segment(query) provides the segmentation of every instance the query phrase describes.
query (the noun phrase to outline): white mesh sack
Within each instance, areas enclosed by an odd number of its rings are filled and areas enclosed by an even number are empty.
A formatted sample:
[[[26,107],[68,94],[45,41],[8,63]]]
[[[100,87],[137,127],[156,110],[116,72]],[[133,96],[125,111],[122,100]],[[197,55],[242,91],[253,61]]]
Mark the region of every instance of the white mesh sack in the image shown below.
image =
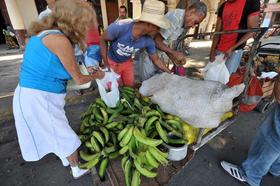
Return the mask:
[[[229,88],[221,83],[212,81],[193,80],[188,78],[166,73],[161,73],[143,82],[139,90],[142,95],[147,96],[151,96],[151,100],[159,105],[164,112],[178,116],[186,122],[197,128],[214,128],[218,126],[221,118],[225,112],[230,111],[232,107],[232,100],[243,92],[245,85],[243,84]]]

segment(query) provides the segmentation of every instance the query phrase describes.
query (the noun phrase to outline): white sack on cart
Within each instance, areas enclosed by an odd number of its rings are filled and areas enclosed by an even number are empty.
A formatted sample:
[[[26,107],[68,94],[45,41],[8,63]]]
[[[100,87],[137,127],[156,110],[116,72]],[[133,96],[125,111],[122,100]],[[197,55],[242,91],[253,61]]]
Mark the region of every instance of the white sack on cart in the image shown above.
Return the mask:
[[[200,128],[214,128],[218,126],[221,118],[225,112],[232,110],[232,100],[243,92],[245,85],[243,84],[229,88],[219,82],[210,81],[194,80],[166,73],[161,73],[143,82],[142,86],[140,88],[140,93],[145,96],[151,96],[151,100],[159,105],[164,112],[179,116],[181,119],[195,127]]]

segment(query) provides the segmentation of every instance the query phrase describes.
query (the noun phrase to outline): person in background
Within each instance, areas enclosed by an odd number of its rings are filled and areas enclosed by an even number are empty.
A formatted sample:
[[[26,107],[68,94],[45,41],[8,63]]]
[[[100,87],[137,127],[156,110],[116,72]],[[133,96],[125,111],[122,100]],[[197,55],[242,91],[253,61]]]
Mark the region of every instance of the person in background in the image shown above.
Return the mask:
[[[120,21],[118,20],[128,19],[129,17],[127,15],[127,10],[126,6],[123,5],[119,7],[119,16],[116,20],[115,22]]]
[[[98,67],[100,62],[101,62],[100,49],[100,39],[99,26],[97,22],[96,23],[96,24],[91,27],[87,33],[86,36],[87,52],[86,50],[85,56],[86,56],[84,61],[86,66],[90,68],[89,69],[92,67]],[[93,6],[91,2],[92,1],[86,1],[88,2]]]
[[[218,14],[216,26],[216,32],[231,30],[246,29],[255,28],[259,27],[260,1],[250,0],[228,0],[222,4],[218,10]],[[210,52],[210,62],[213,62],[215,60],[215,56],[220,54],[224,54],[226,61],[226,65],[229,72],[231,74],[237,71],[242,57],[244,47],[248,39],[254,36],[254,33],[250,32],[246,33],[236,33],[220,35],[214,35],[212,46]]]
[[[274,95],[276,100],[276,104],[272,111],[267,115],[262,124],[255,138],[250,147],[246,160],[239,166],[223,161],[222,160],[221,165],[226,172],[234,178],[244,183],[246,183],[252,186],[259,186],[261,182],[263,176],[269,173],[274,176],[280,176],[280,76],[278,76],[274,86]]]
[[[52,11],[53,8],[56,1],[57,0],[44,0],[47,2],[47,6],[46,9],[39,14],[38,19],[41,20],[45,17],[49,15]]]
[[[156,51],[163,61],[168,61],[168,57],[175,65],[177,61],[184,60],[184,54],[175,50],[175,48],[179,37],[185,35],[189,29],[197,25],[204,20],[207,14],[207,6],[202,2],[197,2],[184,9],[176,9],[168,12],[164,17],[170,21],[171,25],[168,29],[161,29],[159,33],[156,35],[155,39],[156,47],[160,50]],[[136,61],[138,69],[140,81],[143,81],[151,77],[157,73],[158,69],[153,65],[146,52],[147,51],[140,51],[139,57],[140,59]]]
[[[168,28],[170,25],[169,21],[164,17],[165,6],[163,2],[155,0],[151,1],[145,1],[143,6],[143,10],[141,16],[138,20],[134,22],[124,23],[117,22],[110,25],[100,39],[101,53],[102,58],[106,67],[111,68],[115,72],[120,75],[120,85],[134,87],[134,69],[132,59],[133,54],[140,49],[145,48],[147,51],[149,56],[155,65],[162,71],[170,73],[170,71],[160,59],[156,53],[155,44],[152,38],[158,33],[160,28]],[[109,52],[107,56],[107,47],[106,42],[110,42]]]
[[[96,79],[102,79],[104,76],[104,72],[99,70],[89,75],[82,75],[74,58],[73,45],[79,44],[83,50],[87,49],[84,43],[86,32],[96,22],[96,18],[92,8],[87,3],[80,0],[60,0],[55,3],[51,14],[40,21],[33,22],[28,31],[30,38],[26,46],[23,61],[20,70],[19,79],[19,83],[15,91],[13,99],[13,111],[18,139],[22,156],[25,161],[38,161],[49,153],[53,153],[61,159],[64,166],[68,166],[70,164],[73,177],[78,178],[90,170],[78,169],[78,155],[77,150],[81,144],[80,139],[70,126],[64,111],[67,81],[73,78],[77,84],[83,84]]]

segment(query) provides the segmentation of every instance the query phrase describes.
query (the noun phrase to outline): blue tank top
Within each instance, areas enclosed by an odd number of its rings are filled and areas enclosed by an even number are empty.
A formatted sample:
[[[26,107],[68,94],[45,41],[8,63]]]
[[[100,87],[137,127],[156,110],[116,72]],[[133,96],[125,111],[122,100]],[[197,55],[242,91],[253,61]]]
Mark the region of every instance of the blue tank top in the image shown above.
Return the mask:
[[[23,58],[23,62],[21,66],[19,78],[19,85],[23,87],[35,89],[53,93],[65,93],[66,91],[67,82],[71,77],[64,67],[59,58],[46,47],[42,42],[42,38],[50,34],[63,34],[58,30],[48,30],[43,32],[37,36],[32,36],[29,40],[26,46],[25,52]]]

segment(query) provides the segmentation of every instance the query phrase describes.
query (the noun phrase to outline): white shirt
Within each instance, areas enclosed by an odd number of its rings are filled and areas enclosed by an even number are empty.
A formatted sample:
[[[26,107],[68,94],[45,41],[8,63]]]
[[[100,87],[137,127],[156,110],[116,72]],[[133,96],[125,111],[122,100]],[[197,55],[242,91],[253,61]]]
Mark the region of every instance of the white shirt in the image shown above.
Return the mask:
[[[165,18],[169,20],[170,22],[171,23],[169,28],[167,29],[162,29],[161,28],[160,33],[164,39],[164,43],[170,46],[173,42],[177,40],[179,36],[183,33],[184,29],[183,24],[184,24],[184,20],[185,10],[183,9],[174,9],[176,10],[169,11],[165,14]]]
[[[52,11],[51,10],[48,6],[47,6],[46,10],[43,11],[39,14],[38,19],[41,20],[45,17],[49,15],[49,13],[50,15]]]

